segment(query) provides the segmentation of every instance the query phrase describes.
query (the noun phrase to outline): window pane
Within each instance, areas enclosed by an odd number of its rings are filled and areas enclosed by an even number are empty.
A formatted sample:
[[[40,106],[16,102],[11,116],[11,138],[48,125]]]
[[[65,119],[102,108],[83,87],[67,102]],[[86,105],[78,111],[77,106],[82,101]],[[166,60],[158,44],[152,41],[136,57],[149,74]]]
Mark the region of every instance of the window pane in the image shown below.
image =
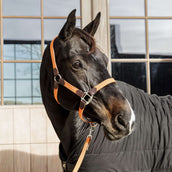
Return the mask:
[[[77,9],[76,14],[76,16],[80,16],[80,0],[67,0],[63,1],[57,0],[45,0],[43,1],[44,5],[44,16],[68,16],[68,15],[72,10],[73,9]]]
[[[39,80],[33,80],[33,86],[32,84],[33,88],[32,87],[33,90],[33,96],[36,97],[40,97],[40,85]]]
[[[39,79],[40,69],[40,63],[32,63],[32,78],[35,79]]]
[[[146,91],[146,68],[145,63],[112,63],[112,75],[116,80],[120,80],[132,85],[138,88],[142,89]]]
[[[161,96],[164,95],[171,94],[172,96],[172,63],[151,63],[150,66],[151,82],[151,93],[153,94],[157,94]]]
[[[7,60],[41,60],[41,44],[36,41],[17,41],[13,40],[9,41],[5,40],[4,43],[4,59]]]
[[[3,27],[4,47],[4,59],[7,60],[24,60],[41,59],[41,20],[37,19],[4,19],[3,22]]]
[[[0,44],[0,60],[1,58],[1,42]],[[0,27],[1,25],[1,17],[0,19]],[[1,2],[0,4],[0,10],[1,8]],[[0,34],[1,32],[1,26],[0,28]],[[1,33],[0,35],[0,41],[1,39]]]
[[[15,78],[16,72],[15,74],[16,68],[16,64],[12,63],[4,63],[4,79],[15,79]]]
[[[148,24],[149,32],[149,47],[150,57],[153,58],[172,58],[172,46],[171,48],[172,42],[172,20],[149,20]]]
[[[38,104],[42,103],[41,95],[40,90],[39,79],[40,63],[4,63],[4,104]]]
[[[3,82],[4,86],[3,88],[4,98],[3,98],[5,106],[6,105],[15,104],[15,87],[16,89],[15,84],[15,65],[12,63],[4,63],[4,80]]]
[[[27,60],[31,60],[31,44],[17,44],[16,46],[15,44],[16,50],[16,59],[18,60],[22,59]]]
[[[32,60],[41,60],[42,59],[41,48],[41,44],[31,44],[31,50],[32,54],[31,52],[32,58]]]
[[[39,19],[4,19],[3,22],[3,30],[4,34],[3,35],[5,40],[39,40],[40,42],[41,38],[41,20]]]
[[[40,16],[41,14],[41,1],[39,0],[3,0],[3,15],[6,16],[14,16],[12,15],[17,16]]]
[[[31,79],[31,63],[16,63],[16,78],[19,79]]]
[[[144,0],[109,0],[110,14],[110,16],[144,16]]]
[[[145,46],[145,25],[144,20],[131,20],[133,19],[128,20],[112,19],[111,21],[110,19],[111,37],[111,57],[114,58],[145,58],[146,49]]]
[[[4,97],[7,98],[14,98],[15,96],[15,80],[5,80],[5,78],[3,84],[4,82]]]
[[[148,15],[151,16],[172,16],[172,11],[171,9],[172,5],[172,1],[170,0],[148,0]]]
[[[0,104],[1,102],[1,62],[0,64]]]
[[[9,60],[14,60],[15,59],[15,55],[14,44],[4,44],[3,54],[4,58],[4,59]]]
[[[23,97],[21,98],[26,97],[31,97],[31,80],[17,80],[16,83],[16,96],[19,97]]]
[[[66,21],[66,19],[45,19],[44,22],[44,40],[49,42],[50,41],[59,34],[59,33]],[[81,24],[79,19],[77,20],[76,21],[76,27],[81,28]]]

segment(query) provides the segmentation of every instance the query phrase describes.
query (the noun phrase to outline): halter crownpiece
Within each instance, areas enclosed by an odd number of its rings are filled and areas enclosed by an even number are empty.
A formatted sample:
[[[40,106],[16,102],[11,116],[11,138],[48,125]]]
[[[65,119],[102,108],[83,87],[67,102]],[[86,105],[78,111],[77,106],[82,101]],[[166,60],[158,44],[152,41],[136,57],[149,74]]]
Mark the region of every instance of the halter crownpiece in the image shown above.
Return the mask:
[[[50,44],[50,51],[53,68],[54,80],[54,97],[58,104],[60,104],[60,102],[58,100],[58,91],[59,85],[61,85],[65,87],[75,94],[81,98],[79,109],[79,116],[84,122],[91,123],[95,123],[84,117],[83,113],[86,106],[87,105],[91,102],[94,96],[99,90],[108,85],[112,83],[116,83],[117,82],[113,79],[115,78],[109,78],[103,81],[88,91],[86,92],[84,92],[81,90],[72,85],[62,78],[59,72],[56,62],[55,57],[54,46],[54,42],[55,40],[58,36],[54,38]]]

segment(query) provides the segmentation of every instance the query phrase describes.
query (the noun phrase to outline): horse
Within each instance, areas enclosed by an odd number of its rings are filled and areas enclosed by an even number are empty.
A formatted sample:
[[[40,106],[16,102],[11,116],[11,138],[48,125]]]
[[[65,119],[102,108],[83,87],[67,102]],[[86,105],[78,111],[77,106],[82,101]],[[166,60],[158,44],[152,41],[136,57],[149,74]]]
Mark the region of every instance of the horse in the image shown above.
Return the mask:
[[[131,172],[144,170],[151,171],[151,169],[160,169],[162,162],[158,163],[163,157],[163,170],[172,168],[172,152],[170,147],[172,130],[167,128],[172,121],[172,116],[168,115],[172,112],[172,96],[163,97],[159,97],[155,95],[151,96],[138,89],[123,82],[111,80],[103,86],[99,90],[95,91],[96,88],[104,83],[111,78],[107,70],[108,58],[97,46],[93,37],[96,32],[100,22],[101,13],[98,13],[94,20],[82,29],[75,28],[76,19],[75,14],[76,10],[73,10],[68,16],[66,21],[59,34],[46,48],[43,56],[40,71],[40,83],[42,99],[48,116],[60,141],[59,150],[60,159],[61,159],[64,171],[68,172],[73,170],[77,161],[85,141],[90,132],[90,127],[92,127],[92,139],[79,171],[84,172],[104,171]],[[53,53],[57,67],[55,68],[51,58]],[[166,115],[162,118],[162,112],[166,111]],[[84,101],[84,108],[80,107]],[[161,123],[164,128],[160,129]],[[82,113],[77,111],[82,109]]]

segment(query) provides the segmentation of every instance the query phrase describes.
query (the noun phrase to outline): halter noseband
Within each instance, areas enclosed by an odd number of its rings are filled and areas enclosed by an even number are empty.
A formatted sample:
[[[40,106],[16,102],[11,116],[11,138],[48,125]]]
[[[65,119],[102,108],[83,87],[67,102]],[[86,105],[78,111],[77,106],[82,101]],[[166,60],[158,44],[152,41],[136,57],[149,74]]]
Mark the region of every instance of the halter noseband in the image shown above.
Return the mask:
[[[90,123],[94,123],[88,119],[85,116],[84,118],[83,112],[86,106],[87,105],[92,101],[93,97],[99,90],[108,85],[112,83],[116,83],[117,82],[113,79],[115,78],[109,78],[103,81],[88,91],[86,92],[84,92],[81,90],[72,85],[62,78],[59,72],[56,62],[55,58],[54,45],[53,47],[54,43],[55,40],[58,36],[54,38],[50,44],[50,51],[53,68],[54,78],[54,97],[58,104],[60,104],[60,102],[58,100],[58,92],[59,84],[65,87],[75,94],[81,98],[79,109],[79,116],[83,121],[92,124]]]

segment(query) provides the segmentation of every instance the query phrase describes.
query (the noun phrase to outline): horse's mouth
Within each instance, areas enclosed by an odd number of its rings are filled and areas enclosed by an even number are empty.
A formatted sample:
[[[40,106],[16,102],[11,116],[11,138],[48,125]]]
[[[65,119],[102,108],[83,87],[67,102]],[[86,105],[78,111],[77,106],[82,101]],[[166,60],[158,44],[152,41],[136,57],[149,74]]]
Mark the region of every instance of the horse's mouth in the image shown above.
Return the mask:
[[[129,135],[130,133],[130,131],[128,130],[124,132],[119,132],[121,131],[117,132],[113,132],[109,131],[104,125],[103,130],[104,128],[104,133],[107,139],[111,140],[112,141],[120,140],[121,139]]]

